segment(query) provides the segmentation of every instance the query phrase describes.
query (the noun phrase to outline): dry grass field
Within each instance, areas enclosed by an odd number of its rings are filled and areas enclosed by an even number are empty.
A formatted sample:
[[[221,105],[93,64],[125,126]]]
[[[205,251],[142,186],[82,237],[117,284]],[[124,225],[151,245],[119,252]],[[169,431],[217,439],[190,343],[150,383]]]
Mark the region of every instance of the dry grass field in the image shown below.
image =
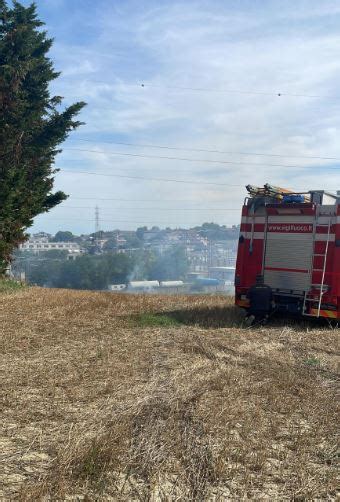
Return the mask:
[[[337,472],[339,420],[339,331],[319,324],[276,321],[270,326],[248,329],[242,326],[242,314],[232,306],[231,301],[221,296],[137,296],[33,288],[0,294],[1,335],[0,340],[1,403],[0,438],[0,500],[180,500],[335,500],[337,496]]]

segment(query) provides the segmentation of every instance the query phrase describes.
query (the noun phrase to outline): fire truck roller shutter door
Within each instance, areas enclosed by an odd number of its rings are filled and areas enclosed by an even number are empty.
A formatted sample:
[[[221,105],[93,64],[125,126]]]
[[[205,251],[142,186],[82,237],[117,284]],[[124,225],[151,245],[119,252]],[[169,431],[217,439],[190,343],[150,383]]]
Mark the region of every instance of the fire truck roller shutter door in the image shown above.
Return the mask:
[[[310,272],[311,258],[313,251],[313,233],[287,233],[285,234],[272,232],[268,232],[267,235],[264,273],[264,282],[274,289],[301,291],[307,291],[310,287]]]

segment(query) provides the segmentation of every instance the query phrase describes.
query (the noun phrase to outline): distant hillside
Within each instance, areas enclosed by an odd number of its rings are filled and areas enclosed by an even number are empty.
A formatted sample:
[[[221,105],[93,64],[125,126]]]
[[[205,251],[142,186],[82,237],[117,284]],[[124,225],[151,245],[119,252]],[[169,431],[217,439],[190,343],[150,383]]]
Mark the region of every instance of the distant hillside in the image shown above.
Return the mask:
[[[46,496],[61,500],[71,496],[91,500],[261,500],[328,500],[336,498],[336,435],[338,431],[337,386],[338,332],[315,324],[288,324],[278,321],[270,327],[249,330],[242,327],[242,314],[224,297],[180,297],[140,296],[33,288],[0,295],[1,411],[1,450],[0,499],[41,500]]]

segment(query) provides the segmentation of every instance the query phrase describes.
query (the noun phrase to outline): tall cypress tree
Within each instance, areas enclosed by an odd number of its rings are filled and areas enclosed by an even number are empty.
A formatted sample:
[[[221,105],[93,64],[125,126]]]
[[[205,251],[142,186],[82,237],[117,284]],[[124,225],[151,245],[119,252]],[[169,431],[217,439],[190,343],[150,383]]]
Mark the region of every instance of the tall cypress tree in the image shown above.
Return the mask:
[[[51,60],[47,55],[53,42],[42,29],[43,23],[38,19],[35,4],[25,7],[15,0],[11,6],[4,0],[0,0],[0,274],[10,261],[12,250],[26,239],[26,229],[32,225],[34,216],[48,211],[68,197],[62,191],[53,192],[54,175],[57,171],[54,166],[56,156],[61,150],[57,148],[66,138],[69,132],[82,124],[75,118],[85,104],[81,101],[61,110],[62,97],[50,95],[49,83],[60,75],[55,71]]]

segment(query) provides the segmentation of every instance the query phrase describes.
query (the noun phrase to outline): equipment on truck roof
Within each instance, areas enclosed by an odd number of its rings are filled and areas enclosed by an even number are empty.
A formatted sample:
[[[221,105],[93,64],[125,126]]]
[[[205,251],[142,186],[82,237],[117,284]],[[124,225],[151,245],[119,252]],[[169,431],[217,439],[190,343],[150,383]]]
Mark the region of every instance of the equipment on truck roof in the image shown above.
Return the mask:
[[[249,290],[255,283],[256,275],[263,275],[265,283],[272,288],[275,304],[278,310],[306,316],[319,317],[340,318],[340,196],[321,190],[317,190],[301,193],[267,184],[262,187],[246,186],[249,195],[245,200],[242,210],[242,217],[235,278],[235,300],[237,305],[246,308],[250,308],[247,296]]]
[[[260,196],[264,197],[266,196],[276,198],[279,200],[282,200],[283,194],[291,193],[291,191],[283,188],[277,187],[267,184],[265,184],[264,187],[256,187],[251,185],[247,185],[246,188],[249,194],[254,197]]]

